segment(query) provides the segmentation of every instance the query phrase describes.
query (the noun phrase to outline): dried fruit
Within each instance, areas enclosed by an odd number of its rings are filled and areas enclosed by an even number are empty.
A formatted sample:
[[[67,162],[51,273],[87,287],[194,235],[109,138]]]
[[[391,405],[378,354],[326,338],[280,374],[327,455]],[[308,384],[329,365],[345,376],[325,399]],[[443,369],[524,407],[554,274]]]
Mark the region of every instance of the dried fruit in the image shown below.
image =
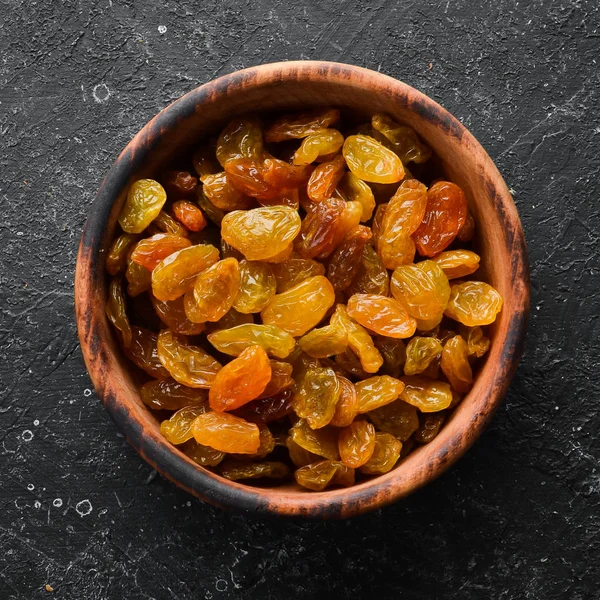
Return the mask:
[[[403,164],[411,161],[419,164],[427,161],[431,156],[431,152],[430,148],[421,142],[416,133],[412,128],[400,125],[384,114],[377,114],[373,116],[371,121],[373,129],[381,134],[388,141],[389,145],[400,158]]]
[[[223,367],[216,375],[209,392],[210,407],[216,411],[226,411],[233,410],[259,397],[266,387],[271,378],[271,368],[267,354],[261,346],[255,345],[246,349],[237,357]]]
[[[425,213],[427,201],[427,188],[414,178],[403,182],[388,203],[381,220],[381,228],[377,236],[377,245],[379,253],[386,268],[393,269],[402,265],[412,263],[414,259],[415,246],[413,241],[410,237],[419,226]]]
[[[274,325],[249,323],[240,325],[227,329],[218,330],[207,336],[208,341],[220,352],[233,356],[237,356],[248,347],[255,345],[260,345],[266,351],[269,356],[284,359],[293,351],[295,343],[293,337],[282,329]]]
[[[304,449],[319,456],[333,460],[339,460],[339,454],[337,442],[338,436],[338,429],[330,427],[326,427],[318,429],[312,429],[306,420],[301,419],[290,429],[290,436],[294,442]]]
[[[212,467],[216,466],[222,462],[226,455],[225,453],[197,443],[195,440],[191,439],[184,444],[180,449],[195,462],[202,466],[208,466]]]
[[[216,157],[223,168],[230,160],[246,159],[252,159],[261,160],[263,153],[262,133],[258,119],[251,117],[233,119],[221,133],[217,141],[216,150]]]
[[[270,361],[271,373],[271,377],[264,390],[257,398],[269,398],[279,394],[283,391],[292,386],[294,382],[292,378],[292,373],[293,367],[290,363],[272,360]]]
[[[411,339],[406,348],[406,362],[404,366],[404,371],[405,375],[416,375],[424,372],[434,360],[440,356],[442,352],[442,345],[439,340],[434,337],[415,337]]]
[[[474,238],[475,230],[475,222],[473,217],[468,207],[467,208],[467,215],[464,224],[457,235],[457,239],[463,242],[470,242]]]
[[[347,291],[350,295],[359,293],[374,294],[385,296],[389,295],[389,275],[379,256],[371,245],[366,245],[363,249],[360,263],[355,276]]]
[[[402,443],[389,433],[376,432],[374,449],[369,460],[363,465],[359,469],[361,473],[371,475],[381,474],[389,472],[395,465],[399,458],[402,447]]]
[[[470,389],[473,381],[472,370],[468,358],[468,346],[464,339],[459,335],[457,335],[448,340],[444,345],[441,357],[441,367],[444,374],[450,383],[453,389],[460,393],[467,393]]]
[[[208,199],[204,193],[203,186],[198,186],[196,193],[196,200],[206,217],[214,224],[220,227],[226,212],[218,208]]]
[[[351,376],[357,379],[367,379],[372,375],[364,370],[359,357],[349,348],[342,353],[335,356],[333,365],[329,365],[339,374],[349,377]]]
[[[275,256],[287,248],[299,232],[301,223],[299,215],[294,209],[284,206],[271,206],[258,208],[246,211],[234,211],[223,217],[221,233],[223,238],[232,246],[244,254],[247,260],[263,260]]]
[[[215,322],[222,318],[231,308],[239,290],[240,276],[238,261],[234,258],[227,258],[216,263],[198,275],[194,283],[193,294],[196,305],[194,311],[194,321],[199,322]]]
[[[372,236],[371,230],[367,227],[360,225],[347,234],[340,245],[336,248],[329,258],[327,272],[327,276],[333,286],[335,291],[342,291],[348,288],[358,273],[362,263],[363,249]]]
[[[331,324],[345,329],[348,336],[348,343],[350,348],[359,358],[362,366],[365,371],[369,373],[373,373],[377,372],[383,363],[383,359],[375,346],[371,337],[367,331],[360,325],[350,318],[344,305],[338,304],[331,318]]]
[[[276,292],[276,281],[272,266],[265,263],[241,260],[239,264],[239,270],[240,280],[238,292],[233,304],[234,308],[239,312],[247,314],[260,312],[266,305]]]
[[[429,413],[422,415],[419,429],[415,432],[414,437],[415,441],[423,444],[431,442],[438,434],[442,425],[443,425],[446,415],[446,410],[434,413]]]
[[[300,146],[293,155],[293,163],[296,165],[307,165],[314,162],[320,158],[337,152],[343,145],[344,139],[341,133],[334,129],[323,129],[304,138]]]
[[[310,177],[307,187],[307,192],[310,199],[314,202],[320,202],[332,197],[337,185],[344,173],[345,167],[345,162],[343,157],[339,155],[332,160],[321,164],[315,168]]]
[[[480,257],[475,253],[468,250],[452,250],[442,252],[432,259],[438,264],[448,279],[454,279],[464,277],[473,273],[479,268]]]
[[[355,294],[348,299],[347,309],[348,315],[363,326],[381,335],[394,338],[407,338],[413,335],[416,329],[416,322],[398,302],[391,298],[383,296],[368,294]]]
[[[374,194],[369,185],[364,182],[351,172],[346,172],[340,180],[336,189],[341,198],[348,202],[353,201],[359,202],[362,208],[362,212],[360,221],[365,222],[371,219],[376,205]]]
[[[152,291],[155,297],[164,301],[174,300],[181,296],[192,286],[197,275],[218,261],[220,252],[212,245],[195,245],[171,254],[159,263],[152,272]]]
[[[188,230],[169,214],[162,209],[154,220],[151,225],[164,233],[167,233],[181,237],[188,237]],[[152,233],[157,233],[153,231]]]
[[[422,412],[436,412],[448,408],[452,401],[452,391],[450,385],[446,383],[429,379],[420,376],[402,377],[405,387],[400,397],[403,401],[416,407]]]
[[[287,261],[272,265],[272,269],[275,276],[277,287],[277,293],[285,292],[299,283],[311,277],[321,275],[325,275],[325,267],[320,263],[314,260],[302,258],[298,256],[291,256]]]
[[[126,200],[118,219],[120,225],[125,233],[141,233],[157,217],[166,201],[166,193],[163,187],[156,181],[149,179],[142,179],[135,182],[130,186]]]
[[[170,234],[160,233],[147,238],[143,239],[136,244],[131,254],[130,259],[134,262],[142,266],[151,271],[164,259],[175,252],[187,247],[192,246],[190,240],[185,237]]]
[[[316,491],[321,491],[327,487],[334,485],[338,485],[346,487],[354,485],[355,477],[354,469],[348,467],[341,462],[329,460],[325,460],[320,462],[307,465],[296,470],[294,474],[297,483],[306,488]]]
[[[221,368],[221,364],[198,346],[193,346],[186,343],[179,337],[175,335],[169,330],[164,330],[158,335],[157,345],[158,357],[160,361],[174,379],[184,385],[195,388],[210,388],[214,382],[216,375]]]
[[[124,233],[117,237],[111,246],[106,259],[106,269],[109,275],[115,276],[124,272],[127,266],[128,256],[132,247],[140,237],[137,235]]]
[[[129,347],[132,342],[132,333],[130,324],[126,312],[126,302],[120,279],[113,279],[110,283],[109,287],[108,298],[105,308],[106,315],[115,328],[121,332],[124,347]]]
[[[319,323],[335,300],[335,293],[330,282],[324,276],[316,276],[305,280],[285,292],[275,295],[261,312],[263,323],[277,326],[293,336],[300,336]]]
[[[284,161],[272,157],[265,159],[263,165],[263,175],[266,182],[271,186],[275,188],[282,188],[284,189],[297,188],[306,184],[309,180],[313,171],[313,167],[307,166],[292,165]]]
[[[395,269],[391,281],[391,293],[407,310],[410,315],[417,319],[424,320],[434,319],[440,316],[446,308],[450,293],[450,287],[447,279],[440,267],[434,261],[426,260],[413,265],[404,265]]]
[[[347,466],[353,468],[357,468],[367,463],[375,450],[376,434],[374,426],[366,420],[359,420],[352,423],[340,431],[338,441],[338,448],[342,462]]]
[[[318,455],[306,450],[294,442],[291,437],[287,437],[286,444],[291,462],[297,467],[302,467],[314,463],[320,462],[323,458]]]
[[[340,395],[340,387],[335,372],[329,368],[315,368],[308,370],[295,389],[293,404],[295,413],[307,422],[312,429],[319,429],[327,425],[331,420],[335,411],[335,407]]]
[[[206,390],[190,388],[179,383],[170,378],[163,380],[152,380],[142,385],[140,389],[140,396],[143,402],[150,408],[154,410],[178,410],[186,406],[195,405],[203,405],[206,409],[208,402],[208,398]]]
[[[438,181],[430,187],[427,194],[427,206],[423,221],[413,236],[419,254],[423,256],[434,257],[446,248],[455,238],[465,223],[467,207],[465,197],[461,188],[453,183],[445,181]]]
[[[200,444],[210,447],[221,452],[241,454],[256,454],[260,446],[260,435],[258,426],[228,413],[218,412],[206,412],[196,417],[192,424],[192,431],[194,439]]]
[[[401,400],[397,400],[386,405],[369,412],[368,417],[378,430],[388,433],[394,436],[402,442],[407,441],[419,427],[419,420],[417,410],[415,407]]]
[[[207,226],[207,222],[200,208],[191,202],[184,200],[179,200],[174,203],[172,207],[173,213],[176,219],[188,230],[194,232],[199,232]]]
[[[386,375],[372,377],[366,380],[360,381],[355,384],[358,396],[359,414],[366,413],[381,407],[392,402],[397,399],[404,389],[404,382]]]
[[[383,364],[380,370],[381,373],[397,378],[400,376],[407,358],[406,346],[402,340],[386,337],[378,337],[375,341],[376,346],[383,358]]]
[[[182,408],[173,414],[169,419],[162,422],[160,426],[161,434],[171,443],[177,445],[182,444],[193,438],[193,425],[197,417],[205,413],[207,409],[204,404],[194,404]]]
[[[471,388],[476,361],[488,352],[490,343],[482,326],[493,322],[502,307],[502,297],[488,283],[459,280],[476,272],[481,258],[461,243],[472,241],[476,225],[459,186],[439,179],[428,190],[420,178],[431,179],[440,168],[439,159],[429,168],[418,167],[432,155],[413,130],[382,113],[349,131],[329,127],[341,118],[337,109],[321,108],[302,114],[283,115],[265,129],[258,116],[235,117],[220,134],[162,174],[161,183],[146,179],[133,183],[119,219],[124,229],[107,252],[106,269],[111,278],[106,313],[123,343],[125,354],[153,379],[140,387],[140,397],[149,409],[171,413],[160,428],[191,460],[234,481],[266,478],[288,481],[292,464],[298,484],[319,491],[330,485],[353,485],[356,467],[366,476],[387,473],[416,446],[433,440],[451,411]],[[191,163],[198,177],[183,170]],[[428,259],[413,264],[417,252]],[[403,165],[417,163],[412,173]],[[126,279],[128,300],[122,288]]]
[[[501,311],[503,303],[502,297],[493,287],[486,283],[477,281],[469,281],[452,285],[449,300],[444,314],[449,317],[458,321],[463,324],[471,327],[491,324],[495,321],[497,314]]]
[[[307,354],[315,358],[323,358],[341,353],[345,351],[348,345],[348,338],[346,330],[338,325],[329,325],[318,329],[313,329],[299,340],[299,347]]]
[[[184,306],[184,298],[181,297],[173,301],[162,301],[157,299],[153,296],[151,296],[152,303],[155,310],[162,322],[176,333],[184,335],[197,335],[204,331],[204,324],[200,322],[193,322],[187,317]]]
[[[151,272],[144,267],[133,262],[134,261],[128,260],[125,276],[128,282],[127,290],[128,296],[135,297],[150,289],[152,281],[151,276],[152,278]]]
[[[237,189],[232,183],[225,171],[206,176],[202,178],[203,186],[203,192],[206,198],[217,208],[223,211],[245,210],[250,208],[255,205],[255,201]]]
[[[490,341],[484,334],[482,328],[478,326],[474,327],[467,327],[462,324],[459,328],[460,334],[467,343],[469,357],[474,358],[479,358],[486,354],[490,346]]]
[[[219,470],[220,474],[227,479],[234,481],[248,479],[258,479],[262,478],[281,479],[286,478],[290,473],[290,469],[284,463],[276,461],[252,462],[228,461],[222,464]]]
[[[166,172],[165,172],[161,179],[169,197],[174,196],[188,196],[193,194],[198,184],[198,178],[191,175],[188,171],[171,170]]]
[[[277,421],[291,413],[293,409],[292,404],[293,393],[291,389],[286,389],[277,394],[269,397],[261,398],[251,401],[236,411],[236,415],[241,417],[248,421],[256,423],[269,423],[273,421]]]
[[[400,158],[393,152],[371,137],[360,134],[348,136],[343,144],[343,155],[351,172],[363,181],[378,183],[394,183],[400,181],[404,176],[404,169]]]
[[[335,249],[337,239],[343,239],[339,234],[343,221],[342,216],[348,205],[345,201],[338,198],[329,198],[317,204],[307,215],[302,222],[300,238],[296,245],[298,254],[304,258],[326,257]]]
[[[278,142],[293,139],[301,139],[325,129],[339,120],[340,116],[339,110],[333,109],[318,109],[313,111],[291,116],[287,115],[276,120],[265,132],[265,140],[268,142]]]
[[[166,370],[158,358],[157,344],[158,336],[150,331],[141,327],[131,326],[132,340],[131,345],[124,350],[128,358],[137,366],[143,370],[149,375],[158,379],[166,379],[170,377],[169,371]]]
[[[350,425],[358,413],[359,406],[358,401],[358,395],[355,387],[353,383],[341,375],[337,375],[338,382],[340,389],[340,395],[335,407],[335,412],[329,424],[336,427],[345,427]]]

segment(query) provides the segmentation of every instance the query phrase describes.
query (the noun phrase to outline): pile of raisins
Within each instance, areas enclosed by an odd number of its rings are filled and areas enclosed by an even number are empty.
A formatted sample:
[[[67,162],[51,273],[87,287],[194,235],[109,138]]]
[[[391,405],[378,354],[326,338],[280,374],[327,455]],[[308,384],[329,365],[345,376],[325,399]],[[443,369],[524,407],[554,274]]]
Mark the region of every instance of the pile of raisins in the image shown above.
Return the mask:
[[[343,137],[339,110],[323,109],[264,121],[254,116],[233,119],[214,141],[208,140],[191,158],[187,170],[166,171],[158,180],[145,179],[133,182],[118,220],[122,230],[107,255],[106,268],[111,277],[106,312],[119,335],[126,356],[151,378],[139,388],[142,401],[160,418],[162,435],[199,465],[210,467],[229,480],[266,479],[296,482],[309,490],[352,485],[358,477],[387,473],[416,446],[432,441],[447,416],[472,386],[474,363],[488,351],[489,341],[482,327],[491,324],[502,307],[502,296],[489,284],[469,278],[478,269],[480,257],[468,248],[476,228],[460,186],[433,176],[431,152],[412,129],[378,113],[369,123],[348,127]]]

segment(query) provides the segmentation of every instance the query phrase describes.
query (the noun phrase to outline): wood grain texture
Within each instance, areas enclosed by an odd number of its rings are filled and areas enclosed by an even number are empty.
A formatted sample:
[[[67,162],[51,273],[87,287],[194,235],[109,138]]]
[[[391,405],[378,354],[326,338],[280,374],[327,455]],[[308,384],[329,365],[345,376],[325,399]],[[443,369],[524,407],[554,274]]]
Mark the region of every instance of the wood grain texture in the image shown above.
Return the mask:
[[[357,67],[327,62],[289,62],[260,66],[231,74],[197,88],[162,111],[143,128],[121,154],[101,186],[85,226],[77,262],[75,286],[77,320],[82,351],[94,385],[116,425],[145,460],[165,476],[193,494],[217,505],[247,511],[325,518],[347,517],[380,507],[406,495],[435,478],[457,460],[479,436],[503,398],[516,367],[525,330],[529,305],[529,278],[526,247],[518,214],[507,188],[492,161],[471,134],[443,108],[413,88],[386,76]],[[463,188],[477,223],[482,276],[501,292],[505,305],[491,331],[492,345],[471,391],[433,442],[416,450],[392,472],[348,488],[316,493],[306,492],[294,484],[274,489],[260,488],[230,482],[196,464],[165,441],[160,434],[157,422],[139,399],[129,363],[122,356],[102,310],[106,294],[104,256],[115,231],[115,221],[129,184],[136,179],[153,175],[172,155],[187,152],[203,137],[228,121],[233,115],[259,110],[297,109],[321,105],[336,106],[366,115],[382,111],[413,127],[438,156],[448,177]]]

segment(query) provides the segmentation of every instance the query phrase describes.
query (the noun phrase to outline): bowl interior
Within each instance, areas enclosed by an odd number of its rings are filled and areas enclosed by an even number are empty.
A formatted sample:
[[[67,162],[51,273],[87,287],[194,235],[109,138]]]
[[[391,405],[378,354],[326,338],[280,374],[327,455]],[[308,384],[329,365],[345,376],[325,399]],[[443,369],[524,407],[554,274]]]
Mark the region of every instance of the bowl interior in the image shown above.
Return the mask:
[[[123,153],[98,196],[110,194],[114,202],[98,245],[102,258],[115,234],[116,220],[130,183],[138,178],[155,176],[176,157],[191,152],[209,135],[219,130],[234,116],[250,112],[300,110],[315,106],[335,106],[368,119],[374,112],[385,112],[400,122],[410,125],[433,150],[446,177],[463,188],[477,225],[477,248],[482,260],[478,275],[497,289],[505,299],[504,309],[490,330],[491,348],[477,375],[473,388],[432,442],[419,448],[390,473],[361,483],[348,490],[333,490],[320,493],[306,492],[294,484],[273,488],[270,510],[287,501],[292,513],[304,512],[314,503],[344,501],[346,513],[364,511],[377,486],[378,504],[386,502],[424,483],[440,472],[472,444],[506,389],[516,363],[519,341],[522,331],[524,290],[515,287],[526,285],[526,266],[523,262],[524,245],[516,212],[505,185],[489,158],[470,134],[443,109],[411,88],[384,76],[360,69],[321,72],[316,68],[292,71],[289,65],[260,78],[253,70],[232,75],[197,89],[163,111],[143,129]],[[158,442],[160,449],[153,448],[154,457],[149,461],[156,465],[156,453],[171,453],[174,460],[185,463],[186,475],[165,473],[191,491],[217,503],[228,504],[227,498],[212,496],[205,484],[207,480],[218,481],[242,494],[254,489],[244,484],[231,483],[203,469],[161,439],[156,418],[142,403],[136,391],[138,375],[122,354],[102,313],[96,334],[108,338],[105,360],[117,371],[110,376],[112,393],[119,395],[118,408],[124,419],[133,419],[143,434],[135,445],[146,458],[145,445]],[[101,270],[89,292],[95,297],[94,310],[100,312],[106,296],[103,258],[96,265]],[[196,485],[191,468],[206,476],[203,483]],[[119,190],[109,184],[111,176],[120,183]]]

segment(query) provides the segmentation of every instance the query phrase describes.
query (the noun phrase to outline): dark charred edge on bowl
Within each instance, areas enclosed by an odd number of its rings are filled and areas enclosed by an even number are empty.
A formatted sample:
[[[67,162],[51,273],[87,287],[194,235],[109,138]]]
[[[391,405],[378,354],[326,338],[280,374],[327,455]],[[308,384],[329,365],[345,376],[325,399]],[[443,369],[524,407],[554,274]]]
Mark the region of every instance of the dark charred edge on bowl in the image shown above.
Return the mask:
[[[287,501],[255,488],[240,488],[187,462],[177,454],[169,444],[146,431],[143,424],[131,415],[131,410],[108,385],[109,374],[88,364],[88,369],[96,375],[94,383],[100,397],[117,427],[143,458],[165,477],[195,496],[218,506],[260,514],[319,519],[345,518],[384,506],[406,496],[443,473],[465,453],[479,436],[501,402],[510,382],[523,344],[529,305],[529,280],[526,245],[519,219],[507,190],[504,194],[489,178],[486,188],[502,221],[508,247],[514,249],[511,259],[513,271],[523,282],[514,301],[522,306],[512,316],[499,367],[484,395],[489,400],[496,398],[495,402],[480,402],[481,410],[473,416],[471,429],[456,434],[441,447],[431,461],[418,471],[386,480],[371,488],[357,487],[314,495],[309,493],[295,501]],[[111,350],[102,335],[109,331],[106,322],[95,322],[96,316],[85,319],[85,314],[94,315],[92,294],[82,298],[81,294],[97,289],[104,282],[103,257],[99,253],[105,228],[113,209],[113,201],[128,182],[130,172],[142,166],[148,153],[161,144],[166,133],[197,110],[198,105],[208,98],[235,92],[258,81],[262,86],[307,76],[310,81],[332,78],[355,79],[358,84],[376,85],[379,91],[405,104],[409,98],[409,108],[459,140],[468,132],[454,117],[432,100],[402,83],[361,68],[333,63],[295,63],[270,64],[270,72],[261,75],[258,67],[227,75],[192,91],[162,111],[141,130],[120,155],[101,185],[85,225],[78,256],[76,278],[76,309],[80,340],[106,369]],[[375,82],[378,77],[390,80],[391,89]],[[473,137],[476,151],[486,153]],[[495,169],[492,160],[486,155],[488,165]],[[86,362],[91,359],[84,350]]]

